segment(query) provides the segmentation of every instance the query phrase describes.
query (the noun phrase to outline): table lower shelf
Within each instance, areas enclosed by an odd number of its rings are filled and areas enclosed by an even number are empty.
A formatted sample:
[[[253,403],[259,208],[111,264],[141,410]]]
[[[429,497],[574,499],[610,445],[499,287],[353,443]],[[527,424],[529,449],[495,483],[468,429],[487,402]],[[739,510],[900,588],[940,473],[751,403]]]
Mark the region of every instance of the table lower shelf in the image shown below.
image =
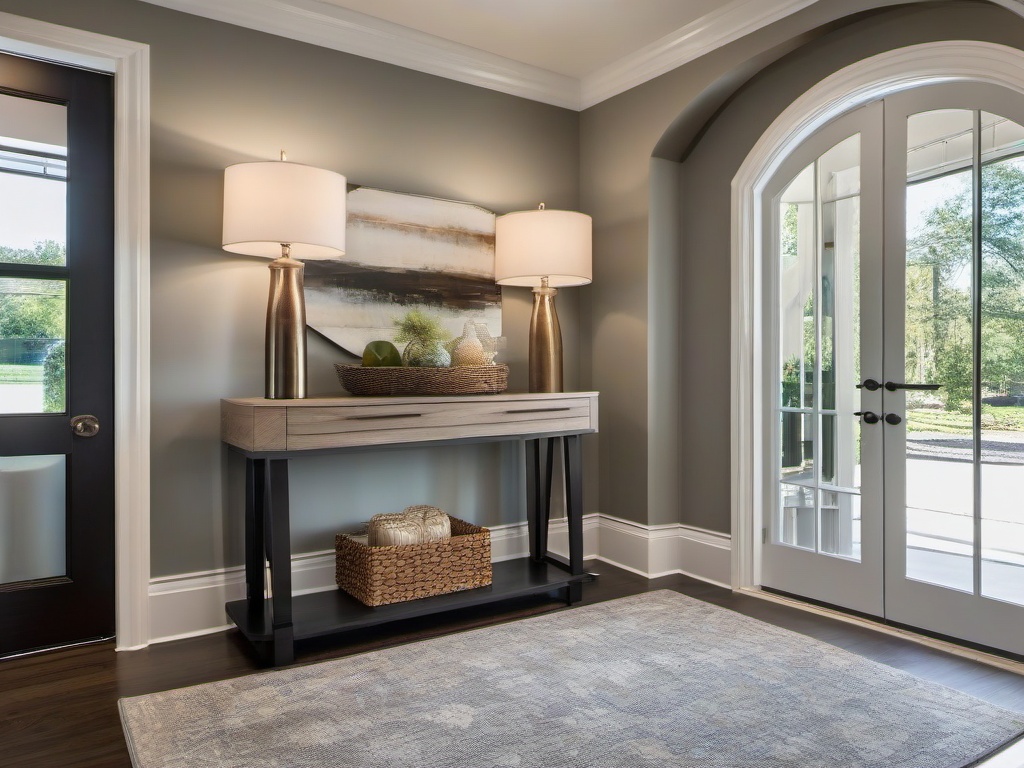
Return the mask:
[[[586,574],[575,576],[552,564],[534,562],[529,557],[493,563],[493,582],[490,586],[383,606],[367,607],[340,589],[292,596],[293,631],[295,640],[307,639],[387,623],[393,621],[557,590],[588,579]],[[272,609],[270,600],[265,600],[262,612],[250,613],[246,599],[227,603],[226,612],[249,641],[272,641]]]

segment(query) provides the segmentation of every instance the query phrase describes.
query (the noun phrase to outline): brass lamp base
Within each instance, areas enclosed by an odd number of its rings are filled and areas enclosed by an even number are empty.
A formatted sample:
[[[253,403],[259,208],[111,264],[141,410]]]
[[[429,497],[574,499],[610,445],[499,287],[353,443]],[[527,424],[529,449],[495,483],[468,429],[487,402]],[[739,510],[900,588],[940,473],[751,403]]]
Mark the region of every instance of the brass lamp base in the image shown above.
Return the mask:
[[[290,258],[288,246],[283,246],[282,256],[270,263],[270,288],[266,326],[265,359],[265,397],[269,399],[297,399],[306,397],[306,324],[303,287],[304,263]]]
[[[562,366],[563,361],[561,335],[554,300],[558,290],[549,286],[545,277],[541,286],[533,289],[534,299],[531,320],[529,342],[529,392],[563,392]]]

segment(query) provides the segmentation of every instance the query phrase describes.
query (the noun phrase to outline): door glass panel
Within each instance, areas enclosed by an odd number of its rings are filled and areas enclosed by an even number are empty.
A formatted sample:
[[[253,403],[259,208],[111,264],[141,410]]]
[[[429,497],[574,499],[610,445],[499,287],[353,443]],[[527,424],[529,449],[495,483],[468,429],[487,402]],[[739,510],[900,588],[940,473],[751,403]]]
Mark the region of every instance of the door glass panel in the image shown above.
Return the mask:
[[[66,285],[64,280],[48,280],[24,278],[0,277],[0,414],[60,412],[65,411],[65,371]]]
[[[974,590],[974,392],[972,188],[974,113],[968,110],[938,110],[908,117],[908,173],[906,205],[907,248],[906,255],[905,382],[941,384],[939,391],[906,390],[907,457],[906,464],[907,577],[963,591]]]
[[[802,171],[783,193],[780,205],[780,312],[781,328],[780,345],[782,361],[782,393],[784,407],[800,408],[813,407],[814,389],[814,288],[816,273],[816,241],[814,165]]]
[[[0,585],[66,575],[65,535],[66,505],[65,490],[66,460],[63,455],[19,456],[0,457]]]
[[[1024,506],[1019,501],[1024,482],[1024,273],[1024,156],[1024,128],[1012,121],[982,112],[982,181],[981,202],[982,226],[981,299],[981,452],[981,595],[1024,605]]]
[[[816,538],[815,525],[815,508],[814,491],[810,488],[783,483],[781,487],[781,502],[779,506],[780,511],[777,538],[781,543],[814,551]]]
[[[844,493],[832,491],[821,491],[820,522],[819,529],[821,533],[820,550],[825,553],[860,560],[861,552],[861,524],[860,495],[855,493]]]
[[[837,481],[836,464],[837,443],[836,418],[834,414],[824,414],[820,416],[821,438],[821,469],[820,476],[821,482],[834,485]]]
[[[969,169],[972,163],[973,147],[974,113],[970,110],[935,110],[913,115],[908,118],[907,153],[908,183],[937,178],[947,173]]]
[[[66,259],[67,107],[60,105],[0,94],[0,267],[6,263],[54,265],[65,265]]]
[[[66,184],[62,179],[46,179],[9,172],[0,156],[0,264],[64,265],[66,261],[64,216]],[[0,136],[0,145],[5,140]]]
[[[67,110],[66,106],[0,94],[0,413],[13,414],[65,412],[66,279],[60,279],[66,275],[67,183]]]
[[[62,178],[51,178],[10,171],[9,154],[0,149],[0,264],[21,264],[63,266],[66,262],[65,234],[66,230],[66,180]],[[0,147],[7,140],[0,135]]]
[[[856,384],[859,378],[860,230],[860,134],[855,134],[829,150],[798,174],[780,195],[778,206],[778,298],[780,330],[780,351],[777,370],[780,387],[780,450],[779,475],[782,490],[773,532],[773,541],[833,555],[859,558],[859,502],[849,498],[859,494],[859,425],[852,415],[857,405]]]

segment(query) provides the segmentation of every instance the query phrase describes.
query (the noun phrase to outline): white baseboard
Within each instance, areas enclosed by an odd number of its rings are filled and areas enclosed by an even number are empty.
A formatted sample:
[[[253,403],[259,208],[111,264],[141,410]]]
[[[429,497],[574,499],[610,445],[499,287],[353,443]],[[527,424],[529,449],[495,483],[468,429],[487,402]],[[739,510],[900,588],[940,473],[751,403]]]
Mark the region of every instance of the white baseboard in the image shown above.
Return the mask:
[[[689,575],[725,587],[729,586],[731,562],[731,541],[728,535],[680,525],[648,526],[600,514],[584,516],[584,558],[603,561],[649,578],[678,573]],[[156,643],[222,631],[232,626],[224,610],[224,603],[245,598],[244,568],[240,566],[218,570],[153,578],[149,587],[150,615],[150,642]],[[333,550],[294,555],[292,559],[293,591],[298,594],[335,589],[335,566]],[[525,523],[491,527],[492,561],[497,562],[525,556],[529,550],[527,527]],[[566,519],[551,520],[549,528],[549,550],[565,557],[568,553],[568,533]]]
[[[599,552],[597,559],[649,578],[654,578],[674,574],[683,574],[727,588],[731,588],[731,535],[679,524],[648,526],[602,514],[600,522]]]

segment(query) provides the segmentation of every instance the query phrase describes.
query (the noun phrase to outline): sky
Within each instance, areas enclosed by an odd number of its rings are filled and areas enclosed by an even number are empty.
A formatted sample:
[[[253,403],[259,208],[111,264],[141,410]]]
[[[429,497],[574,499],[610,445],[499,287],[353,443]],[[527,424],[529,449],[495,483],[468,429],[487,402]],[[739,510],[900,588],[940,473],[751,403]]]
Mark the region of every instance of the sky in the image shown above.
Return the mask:
[[[0,245],[16,248],[32,248],[35,242],[53,240],[63,243],[66,238],[66,185],[63,181],[43,179],[0,172]]]

